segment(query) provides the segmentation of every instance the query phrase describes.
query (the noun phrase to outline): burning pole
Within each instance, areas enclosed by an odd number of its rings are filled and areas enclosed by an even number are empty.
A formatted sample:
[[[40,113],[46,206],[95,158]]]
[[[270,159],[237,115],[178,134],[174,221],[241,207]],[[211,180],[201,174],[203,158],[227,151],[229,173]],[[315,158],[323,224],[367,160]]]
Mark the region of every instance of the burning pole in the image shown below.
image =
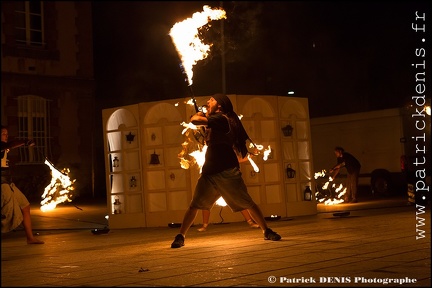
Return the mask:
[[[175,24],[173,26],[170,30],[169,34],[179,55],[181,62],[180,66],[186,77],[185,82],[187,82],[192,96],[192,102],[197,113],[201,111],[198,106],[192,89],[193,79],[193,66],[199,61],[207,58],[209,52],[212,45],[203,43],[199,36],[200,29],[209,24],[210,21],[215,20],[226,19],[226,12],[222,9],[217,8],[213,9],[206,5],[203,6],[203,11],[194,13],[191,17]],[[203,148],[206,145],[200,139],[204,140],[204,135],[200,128],[194,127],[190,124],[182,123],[182,125],[187,128],[182,132],[185,133],[187,129],[193,129],[199,133],[193,135]],[[259,154],[249,152],[247,158],[253,167],[255,172],[259,172],[259,169],[252,159],[251,155],[257,156]],[[252,147],[254,147],[257,153],[261,149],[249,138]],[[184,159],[182,159],[182,167],[189,167]],[[271,148],[269,146],[269,150],[264,155],[265,161]],[[204,149],[201,149],[200,148],[201,153]],[[185,152],[181,154],[184,156]],[[183,145],[185,148],[186,144]]]
[[[203,11],[194,13],[191,17],[179,22],[175,23],[170,30],[169,34],[178,53],[181,63],[180,65],[182,72],[186,77],[185,81],[187,82],[191,94],[192,100],[196,113],[201,111],[198,106],[196,101],[192,87],[193,81],[193,66],[199,61],[207,58],[209,52],[212,45],[203,43],[199,36],[200,29],[201,29],[211,21],[226,18],[226,12],[222,9],[213,9],[207,5],[203,5]],[[200,144],[204,146],[204,133],[201,128],[194,130],[194,137]]]
[[[77,179],[72,180],[69,176],[70,170],[69,168],[65,168],[61,170],[57,169],[53,163],[41,151],[37,149],[38,153],[45,159],[44,163],[49,167],[51,176],[51,182],[45,187],[44,192],[41,197],[42,198],[40,210],[44,212],[56,209],[57,204],[62,203],[66,201],[71,202],[71,193],[74,189],[73,185]],[[34,142],[29,146],[35,146]],[[75,207],[80,210],[82,209],[76,206]]]
[[[211,44],[204,44],[199,37],[199,31],[212,20],[218,20],[226,18],[226,12],[222,9],[211,9],[209,6],[205,5],[202,12],[196,12],[189,18],[175,24],[171,29],[169,33],[181,60],[180,66],[183,72],[186,76],[186,80],[191,94],[192,100],[196,113],[201,112],[205,112],[200,110],[197,104],[192,87],[193,79],[193,67],[197,62],[206,58],[211,47]],[[207,147],[204,141],[204,132],[201,128],[193,127],[193,124],[181,123],[185,128],[183,134],[189,129],[194,130],[194,137],[199,144],[199,149],[187,154],[189,142],[182,143],[183,151],[179,154],[182,168],[188,169],[190,167],[189,162],[185,158],[185,154],[192,156],[195,160],[200,169],[200,174],[204,162],[206,149]],[[218,204],[225,207],[226,204]]]
[[[195,109],[196,114],[197,113],[201,111],[202,112],[204,111],[200,110],[197,104],[194,94],[193,90],[191,85],[187,86],[189,87],[191,94],[192,101]]]
[[[204,146],[205,146],[205,131],[203,127],[199,127],[199,128],[192,130],[195,132],[194,135],[195,139],[201,144]],[[195,111],[196,113],[201,112],[205,113],[203,112],[205,111],[200,110],[197,104],[191,85],[188,86],[191,92],[193,105],[194,105]]]
[[[193,79],[193,67],[197,62],[206,58],[210,49],[213,44],[204,44],[199,37],[199,31],[212,20],[226,19],[226,12],[222,9],[211,9],[209,6],[205,5],[202,12],[196,12],[189,18],[175,24],[171,29],[169,33],[180,58],[181,62],[180,65],[182,72],[186,77],[185,82],[187,82],[191,94],[192,100],[196,113],[205,111],[200,110],[197,104],[192,87]],[[182,144],[183,148],[182,152],[179,154],[180,164],[183,169],[189,169],[191,163],[186,159],[189,155],[193,157],[200,169],[200,173],[205,160],[206,146],[204,141],[199,141],[197,136],[204,140],[203,133],[200,129],[191,123],[186,123],[181,123],[185,128],[182,133],[188,136],[187,132],[189,129],[200,132],[193,135],[199,144],[199,149],[189,153],[190,141],[186,141]],[[259,151],[263,149],[262,145],[256,145],[249,137],[251,144],[250,148],[254,147],[256,153],[248,153],[247,158],[255,172],[260,172],[259,168],[252,159],[251,155],[257,156]],[[270,145],[264,152],[264,161],[266,161],[271,151]],[[222,206],[227,206],[222,197],[218,200],[217,205]]]
[[[45,164],[50,168],[52,177],[50,184],[47,185],[42,196],[43,200],[41,202],[41,211],[45,212],[52,210],[56,208],[57,204],[62,203],[66,201],[71,202],[70,196],[70,192],[74,190],[73,184],[74,184],[76,180],[71,180],[69,176],[70,169],[65,168],[61,171],[57,169],[51,161],[50,162],[46,156],[45,158]]]

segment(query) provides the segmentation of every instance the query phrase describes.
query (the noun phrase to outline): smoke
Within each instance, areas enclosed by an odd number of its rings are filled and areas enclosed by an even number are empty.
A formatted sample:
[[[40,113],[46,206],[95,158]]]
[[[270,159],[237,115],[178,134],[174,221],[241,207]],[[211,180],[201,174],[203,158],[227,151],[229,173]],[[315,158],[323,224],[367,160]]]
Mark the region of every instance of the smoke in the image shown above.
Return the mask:
[[[263,32],[261,20],[261,15],[263,12],[263,4],[259,2],[250,2],[234,1],[232,2],[224,2],[221,8],[225,10],[227,14],[227,19],[220,21],[210,21],[207,25],[203,26],[199,32],[200,37],[204,43],[212,45],[209,57],[202,61],[201,65],[205,65],[210,62],[214,61],[213,58],[220,57],[225,52],[225,62],[241,62],[246,61],[254,54],[252,47],[261,41]]]
[[[234,6],[227,11],[227,20],[224,28],[226,61],[229,62],[245,61],[250,57],[251,47],[252,47],[261,42],[263,35],[262,22],[261,22],[263,10],[263,4],[260,2],[246,2],[239,1],[235,2],[232,2]]]

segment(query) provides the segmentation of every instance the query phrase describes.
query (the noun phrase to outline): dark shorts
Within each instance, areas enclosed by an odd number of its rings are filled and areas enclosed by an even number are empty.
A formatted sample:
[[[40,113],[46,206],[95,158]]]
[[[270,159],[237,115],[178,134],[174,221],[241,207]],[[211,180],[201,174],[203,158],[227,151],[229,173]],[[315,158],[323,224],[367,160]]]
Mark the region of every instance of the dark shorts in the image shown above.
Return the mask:
[[[243,180],[241,171],[236,167],[211,175],[201,175],[197,183],[192,201],[190,205],[193,208],[204,210],[210,210],[221,195],[233,212],[239,212],[245,209],[249,209],[255,205],[255,203],[247,192],[247,188]]]

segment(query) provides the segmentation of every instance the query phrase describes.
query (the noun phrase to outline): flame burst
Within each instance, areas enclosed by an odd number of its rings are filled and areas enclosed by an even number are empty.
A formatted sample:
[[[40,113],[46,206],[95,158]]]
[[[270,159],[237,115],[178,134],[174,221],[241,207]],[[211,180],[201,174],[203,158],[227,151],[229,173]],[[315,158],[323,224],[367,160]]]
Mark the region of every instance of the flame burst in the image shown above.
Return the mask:
[[[205,160],[205,154],[207,146],[197,142],[194,136],[194,130],[198,130],[198,126],[191,123],[182,122],[181,124],[184,128],[182,132],[186,139],[182,144],[182,151],[177,155],[180,160],[180,164],[182,169],[188,169],[192,166],[196,164],[199,168],[201,174],[201,169],[204,164]]]
[[[187,81],[189,86],[192,85],[193,72],[192,69],[197,62],[206,58],[210,49],[212,44],[204,44],[199,37],[199,29],[201,28],[212,20],[217,20],[226,18],[226,12],[222,9],[212,9],[207,5],[203,5],[203,11],[194,13],[191,18],[187,18],[181,22],[174,24],[169,33],[180,57],[184,71],[187,76]]]
[[[74,190],[73,185],[77,179],[71,180],[69,176],[70,170],[67,168],[65,168],[61,171],[57,170],[49,160],[45,159],[45,164],[50,168],[52,176],[50,184],[46,186],[44,192],[42,196],[43,200],[41,202],[41,211],[45,212],[52,210],[56,208],[57,204],[62,203],[66,201],[71,202],[70,196],[70,192]]]
[[[327,191],[329,195],[327,195],[318,191],[317,191],[316,195],[315,195],[318,202],[323,203],[326,205],[335,205],[344,202],[343,198],[346,193],[347,188],[345,187],[341,184],[339,184],[339,186],[335,183],[330,184],[334,180],[330,175],[328,181],[323,184],[321,188],[323,191]],[[314,176],[315,179],[320,178],[324,178],[326,175],[326,170],[322,170],[321,172],[316,172]]]

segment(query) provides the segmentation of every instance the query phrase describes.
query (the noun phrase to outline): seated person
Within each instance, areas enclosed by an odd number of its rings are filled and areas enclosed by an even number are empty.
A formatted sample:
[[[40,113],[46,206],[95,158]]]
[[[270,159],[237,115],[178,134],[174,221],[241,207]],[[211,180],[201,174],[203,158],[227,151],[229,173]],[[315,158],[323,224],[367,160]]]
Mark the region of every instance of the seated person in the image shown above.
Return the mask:
[[[30,203],[23,193],[18,189],[12,181],[10,173],[9,164],[7,157],[8,152],[12,149],[25,145],[35,145],[31,140],[21,140],[10,142],[8,142],[8,131],[6,127],[2,126],[1,131],[1,216],[1,221],[2,225],[1,229],[2,233],[6,233],[15,229],[22,223],[25,231],[27,242],[29,244],[44,244],[44,241],[39,240],[33,235],[30,211]]]

